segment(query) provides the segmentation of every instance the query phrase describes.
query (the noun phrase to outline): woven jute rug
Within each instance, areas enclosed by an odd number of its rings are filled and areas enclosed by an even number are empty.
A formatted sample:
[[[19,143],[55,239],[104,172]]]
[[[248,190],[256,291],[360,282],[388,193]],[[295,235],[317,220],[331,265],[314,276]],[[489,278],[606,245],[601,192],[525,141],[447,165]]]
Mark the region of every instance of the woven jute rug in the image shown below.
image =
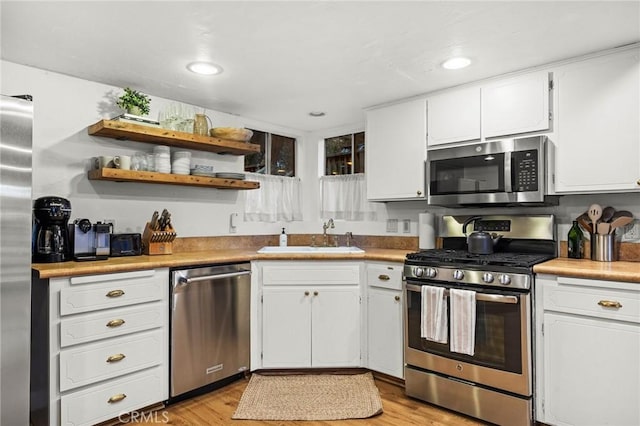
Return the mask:
[[[350,375],[334,374],[269,375],[253,374],[231,419],[272,420],[335,420],[367,418],[382,413],[382,402],[371,373]]]

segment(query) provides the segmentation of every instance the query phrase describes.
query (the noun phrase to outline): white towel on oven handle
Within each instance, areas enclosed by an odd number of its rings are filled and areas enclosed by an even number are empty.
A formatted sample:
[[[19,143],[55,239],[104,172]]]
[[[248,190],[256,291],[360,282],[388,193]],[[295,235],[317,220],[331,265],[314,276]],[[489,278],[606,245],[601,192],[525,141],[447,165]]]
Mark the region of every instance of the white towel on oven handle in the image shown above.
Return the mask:
[[[451,336],[450,351],[457,352],[473,356],[475,349],[476,307],[476,299],[474,291],[454,289],[449,289],[449,295],[451,310]]]
[[[421,337],[434,342],[443,343],[448,343],[448,322],[447,305],[445,297],[445,289],[441,287],[423,285],[421,289]]]

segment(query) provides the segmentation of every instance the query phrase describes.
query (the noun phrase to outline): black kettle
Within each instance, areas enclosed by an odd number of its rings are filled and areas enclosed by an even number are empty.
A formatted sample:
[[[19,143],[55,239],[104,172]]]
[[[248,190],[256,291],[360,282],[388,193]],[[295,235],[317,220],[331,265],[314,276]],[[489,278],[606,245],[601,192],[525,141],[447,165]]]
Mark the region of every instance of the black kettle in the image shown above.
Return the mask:
[[[462,230],[467,238],[467,244],[469,253],[474,254],[492,254],[494,251],[494,246],[500,239],[503,235],[491,234],[481,229],[473,232],[467,236],[467,226],[471,223],[482,219],[482,216],[471,216],[463,224]]]

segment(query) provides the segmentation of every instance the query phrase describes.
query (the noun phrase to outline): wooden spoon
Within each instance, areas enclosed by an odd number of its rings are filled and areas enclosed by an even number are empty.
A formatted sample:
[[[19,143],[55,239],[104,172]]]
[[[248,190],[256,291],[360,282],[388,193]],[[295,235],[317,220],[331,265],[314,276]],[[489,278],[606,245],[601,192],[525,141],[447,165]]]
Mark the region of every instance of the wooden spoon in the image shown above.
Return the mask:
[[[610,226],[611,224],[607,222],[599,222],[597,225],[597,233],[601,235],[605,235],[610,233]]]
[[[614,219],[610,224],[610,228],[609,233],[613,233],[617,228],[625,226],[633,221],[633,217],[624,216]]]
[[[602,208],[600,205],[596,204],[592,204],[587,211],[589,218],[592,222],[593,226],[593,230],[596,231],[597,229],[597,223],[600,218],[601,218],[602,214]]]

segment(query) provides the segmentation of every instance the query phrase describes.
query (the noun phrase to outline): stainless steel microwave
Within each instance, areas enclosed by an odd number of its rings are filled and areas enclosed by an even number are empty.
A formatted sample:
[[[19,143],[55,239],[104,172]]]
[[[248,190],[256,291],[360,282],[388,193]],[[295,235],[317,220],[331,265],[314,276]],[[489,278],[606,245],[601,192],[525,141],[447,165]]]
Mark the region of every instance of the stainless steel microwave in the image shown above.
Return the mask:
[[[429,205],[452,206],[467,206],[492,204],[503,205],[544,205],[557,204],[557,197],[546,197],[546,149],[547,139],[544,135],[491,141],[462,146],[429,150],[427,156],[428,201]]]

